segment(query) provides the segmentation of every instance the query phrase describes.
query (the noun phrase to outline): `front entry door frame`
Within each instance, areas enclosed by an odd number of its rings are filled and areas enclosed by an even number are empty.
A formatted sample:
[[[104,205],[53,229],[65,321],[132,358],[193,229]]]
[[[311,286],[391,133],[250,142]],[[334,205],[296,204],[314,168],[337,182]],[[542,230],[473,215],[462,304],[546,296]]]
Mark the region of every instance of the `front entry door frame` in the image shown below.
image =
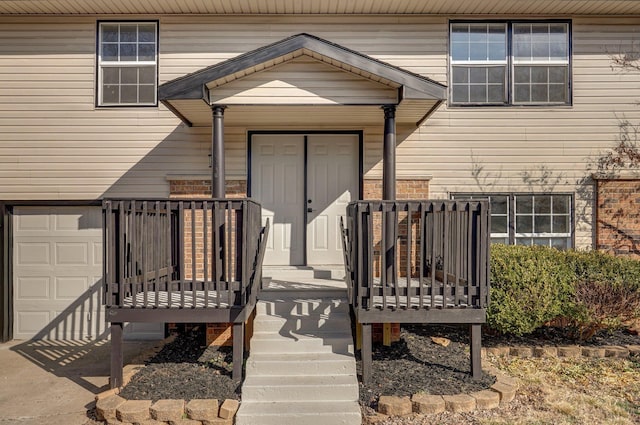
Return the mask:
[[[251,198],[252,176],[252,139],[254,135],[297,135],[304,136],[304,180],[303,184],[304,190],[304,200],[308,199],[308,163],[307,140],[306,136],[313,135],[354,135],[358,137],[358,201],[363,198],[364,153],[364,132],[360,130],[266,130],[254,130],[248,131],[247,144],[247,196]],[[304,247],[303,254],[303,261],[304,265],[308,265],[307,250],[307,227],[308,213],[306,207],[303,210],[303,218],[304,228],[302,246]]]

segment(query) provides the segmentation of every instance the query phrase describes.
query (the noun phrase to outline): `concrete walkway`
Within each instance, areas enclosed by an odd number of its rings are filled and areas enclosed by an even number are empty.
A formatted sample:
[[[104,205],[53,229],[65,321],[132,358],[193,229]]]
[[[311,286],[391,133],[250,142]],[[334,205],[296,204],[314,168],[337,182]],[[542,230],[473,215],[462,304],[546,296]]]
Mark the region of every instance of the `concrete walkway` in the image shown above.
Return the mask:
[[[95,405],[94,398],[97,393],[108,389],[110,350],[110,343],[106,341],[41,341],[13,341],[0,345],[0,425],[10,424],[29,425],[48,425],[55,424],[76,425],[95,424],[92,418]],[[124,343],[125,357],[125,364],[135,363],[142,355],[160,344],[160,340],[146,342],[128,342]]]

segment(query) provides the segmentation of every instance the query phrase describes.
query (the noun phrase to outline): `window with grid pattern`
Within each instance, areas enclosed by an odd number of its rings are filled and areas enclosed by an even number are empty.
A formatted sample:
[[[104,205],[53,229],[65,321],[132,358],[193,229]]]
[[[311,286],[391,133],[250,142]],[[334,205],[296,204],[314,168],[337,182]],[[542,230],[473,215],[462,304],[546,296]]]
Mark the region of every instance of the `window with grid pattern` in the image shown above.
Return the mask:
[[[452,22],[450,26],[450,49],[449,53],[450,65],[450,105],[568,105],[570,101],[570,59],[569,38],[570,30],[568,22],[511,22]]]
[[[573,208],[573,196],[565,194],[453,194],[452,199],[489,199],[491,207],[491,243],[517,244],[522,245],[542,245],[554,247],[560,249],[567,249],[573,246],[572,214]]]
[[[98,55],[98,106],[119,106],[148,105],[153,106],[157,104],[157,22],[101,22],[99,26]]]

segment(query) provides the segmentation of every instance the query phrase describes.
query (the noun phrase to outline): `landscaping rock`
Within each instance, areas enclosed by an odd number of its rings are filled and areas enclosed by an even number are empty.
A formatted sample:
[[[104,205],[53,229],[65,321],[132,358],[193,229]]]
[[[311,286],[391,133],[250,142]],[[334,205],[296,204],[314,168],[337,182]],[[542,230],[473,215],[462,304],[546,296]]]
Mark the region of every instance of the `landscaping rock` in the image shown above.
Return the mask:
[[[116,395],[112,395],[107,397],[102,398],[96,401],[96,415],[99,420],[112,420],[117,418],[116,412],[118,407],[119,407],[127,401],[123,398]]]
[[[516,356],[524,358],[529,358],[533,356],[533,349],[530,347],[525,347],[521,346],[519,347],[511,347],[510,350],[510,355]]]
[[[463,394],[455,395],[442,396],[445,402],[446,410],[455,413],[470,412],[476,409],[476,399],[469,395]]]
[[[190,419],[202,421],[203,420],[212,420],[218,418],[218,399],[195,399],[188,402],[185,409],[187,414]]]
[[[482,390],[484,391],[475,392],[470,394],[476,401],[476,407],[479,409],[493,409],[499,407],[500,403],[500,394],[497,392],[489,390]]]
[[[234,419],[233,418],[229,419],[218,418],[211,420],[206,420],[202,421],[202,425],[233,425],[234,421]]]
[[[449,339],[441,337],[436,337],[432,336],[431,338],[432,342],[441,346],[445,347],[445,348],[449,346],[451,342]]]
[[[202,425],[202,422],[197,420],[189,419],[179,419],[181,420],[174,421],[170,421],[169,424],[172,425]]]
[[[638,356],[640,355],[640,345],[628,345],[624,348],[628,348],[626,349],[629,350],[629,354],[631,355]]]
[[[517,388],[514,386],[507,384],[503,382],[497,382],[490,388],[500,394],[500,403],[505,404],[511,402],[515,397],[516,392]]]
[[[498,347],[487,347],[487,352],[488,354],[500,357],[504,356],[508,356],[510,352],[510,347],[506,346],[502,346]]]
[[[412,414],[412,403],[409,397],[385,396],[380,396],[378,404],[378,410],[382,413],[391,416],[406,416]]]
[[[218,416],[223,419],[233,419],[239,407],[239,402],[236,400],[226,399],[220,408]]]
[[[578,346],[562,346],[557,348],[559,357],[573,358],[577,358],[581,356],[582,356],[582,348]]]
[[[151,419],[150,414],[151,400],[127,400],[126,402],[119,406],[116,412],[118,419],[124,422],[137,423],[150,419]]]
[[[629,351],[627,348],[619,346],[606,346],[604,347],[605,351],[605,357],[621,358],[625,358],[629,356]]]
[[[432,395],[420,393],[421,394],[414,394],[411,399],[412,403],[413,412],[423,414],[434,414],[444,412],[446,408],[445,402],[443,397],[439,395]]]
[[[150,410],[151,416],[155,419],[159,421],[173,421],[178,420],[183,418],[185,404],[184,400],[166,400],[160,400],[151,406]]]
[[[536,357],[557,357],[558,353],[557,347],[551,346],[543,346],[541,347],[534,347],[533,350],[533,355]]]
[[[605,349],[601,347],[593,346],[584,346],[586,347],[582,347],[582,356],[589,358],[601,358],[605,357]]]

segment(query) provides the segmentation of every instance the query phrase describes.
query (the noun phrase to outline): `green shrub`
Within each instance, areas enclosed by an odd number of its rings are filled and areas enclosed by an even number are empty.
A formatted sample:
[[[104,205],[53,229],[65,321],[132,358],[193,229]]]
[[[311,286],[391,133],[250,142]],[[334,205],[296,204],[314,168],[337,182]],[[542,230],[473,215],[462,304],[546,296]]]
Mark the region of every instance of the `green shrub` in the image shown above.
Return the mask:
[[[624,321],[640,317],[640,261],[629,258],[619,257],[596,251],[559,251],[552,248],[497,245],[491,245],[491,301],[487,316],[488,325],[499,332],[520,335],[530,333],[553,319],[562,318],[574,328],[576,337],[587,338],[599,330],[619,327]]]
[[[491,303],[488,310],[487,322],[490,327],[500,332],[521,335],[532,332],[554,318],[565,316],[574,310],[572,299],[575,273],[570,264],[565,259],[565,253],[552,248],[497,245],[491,245]]]

